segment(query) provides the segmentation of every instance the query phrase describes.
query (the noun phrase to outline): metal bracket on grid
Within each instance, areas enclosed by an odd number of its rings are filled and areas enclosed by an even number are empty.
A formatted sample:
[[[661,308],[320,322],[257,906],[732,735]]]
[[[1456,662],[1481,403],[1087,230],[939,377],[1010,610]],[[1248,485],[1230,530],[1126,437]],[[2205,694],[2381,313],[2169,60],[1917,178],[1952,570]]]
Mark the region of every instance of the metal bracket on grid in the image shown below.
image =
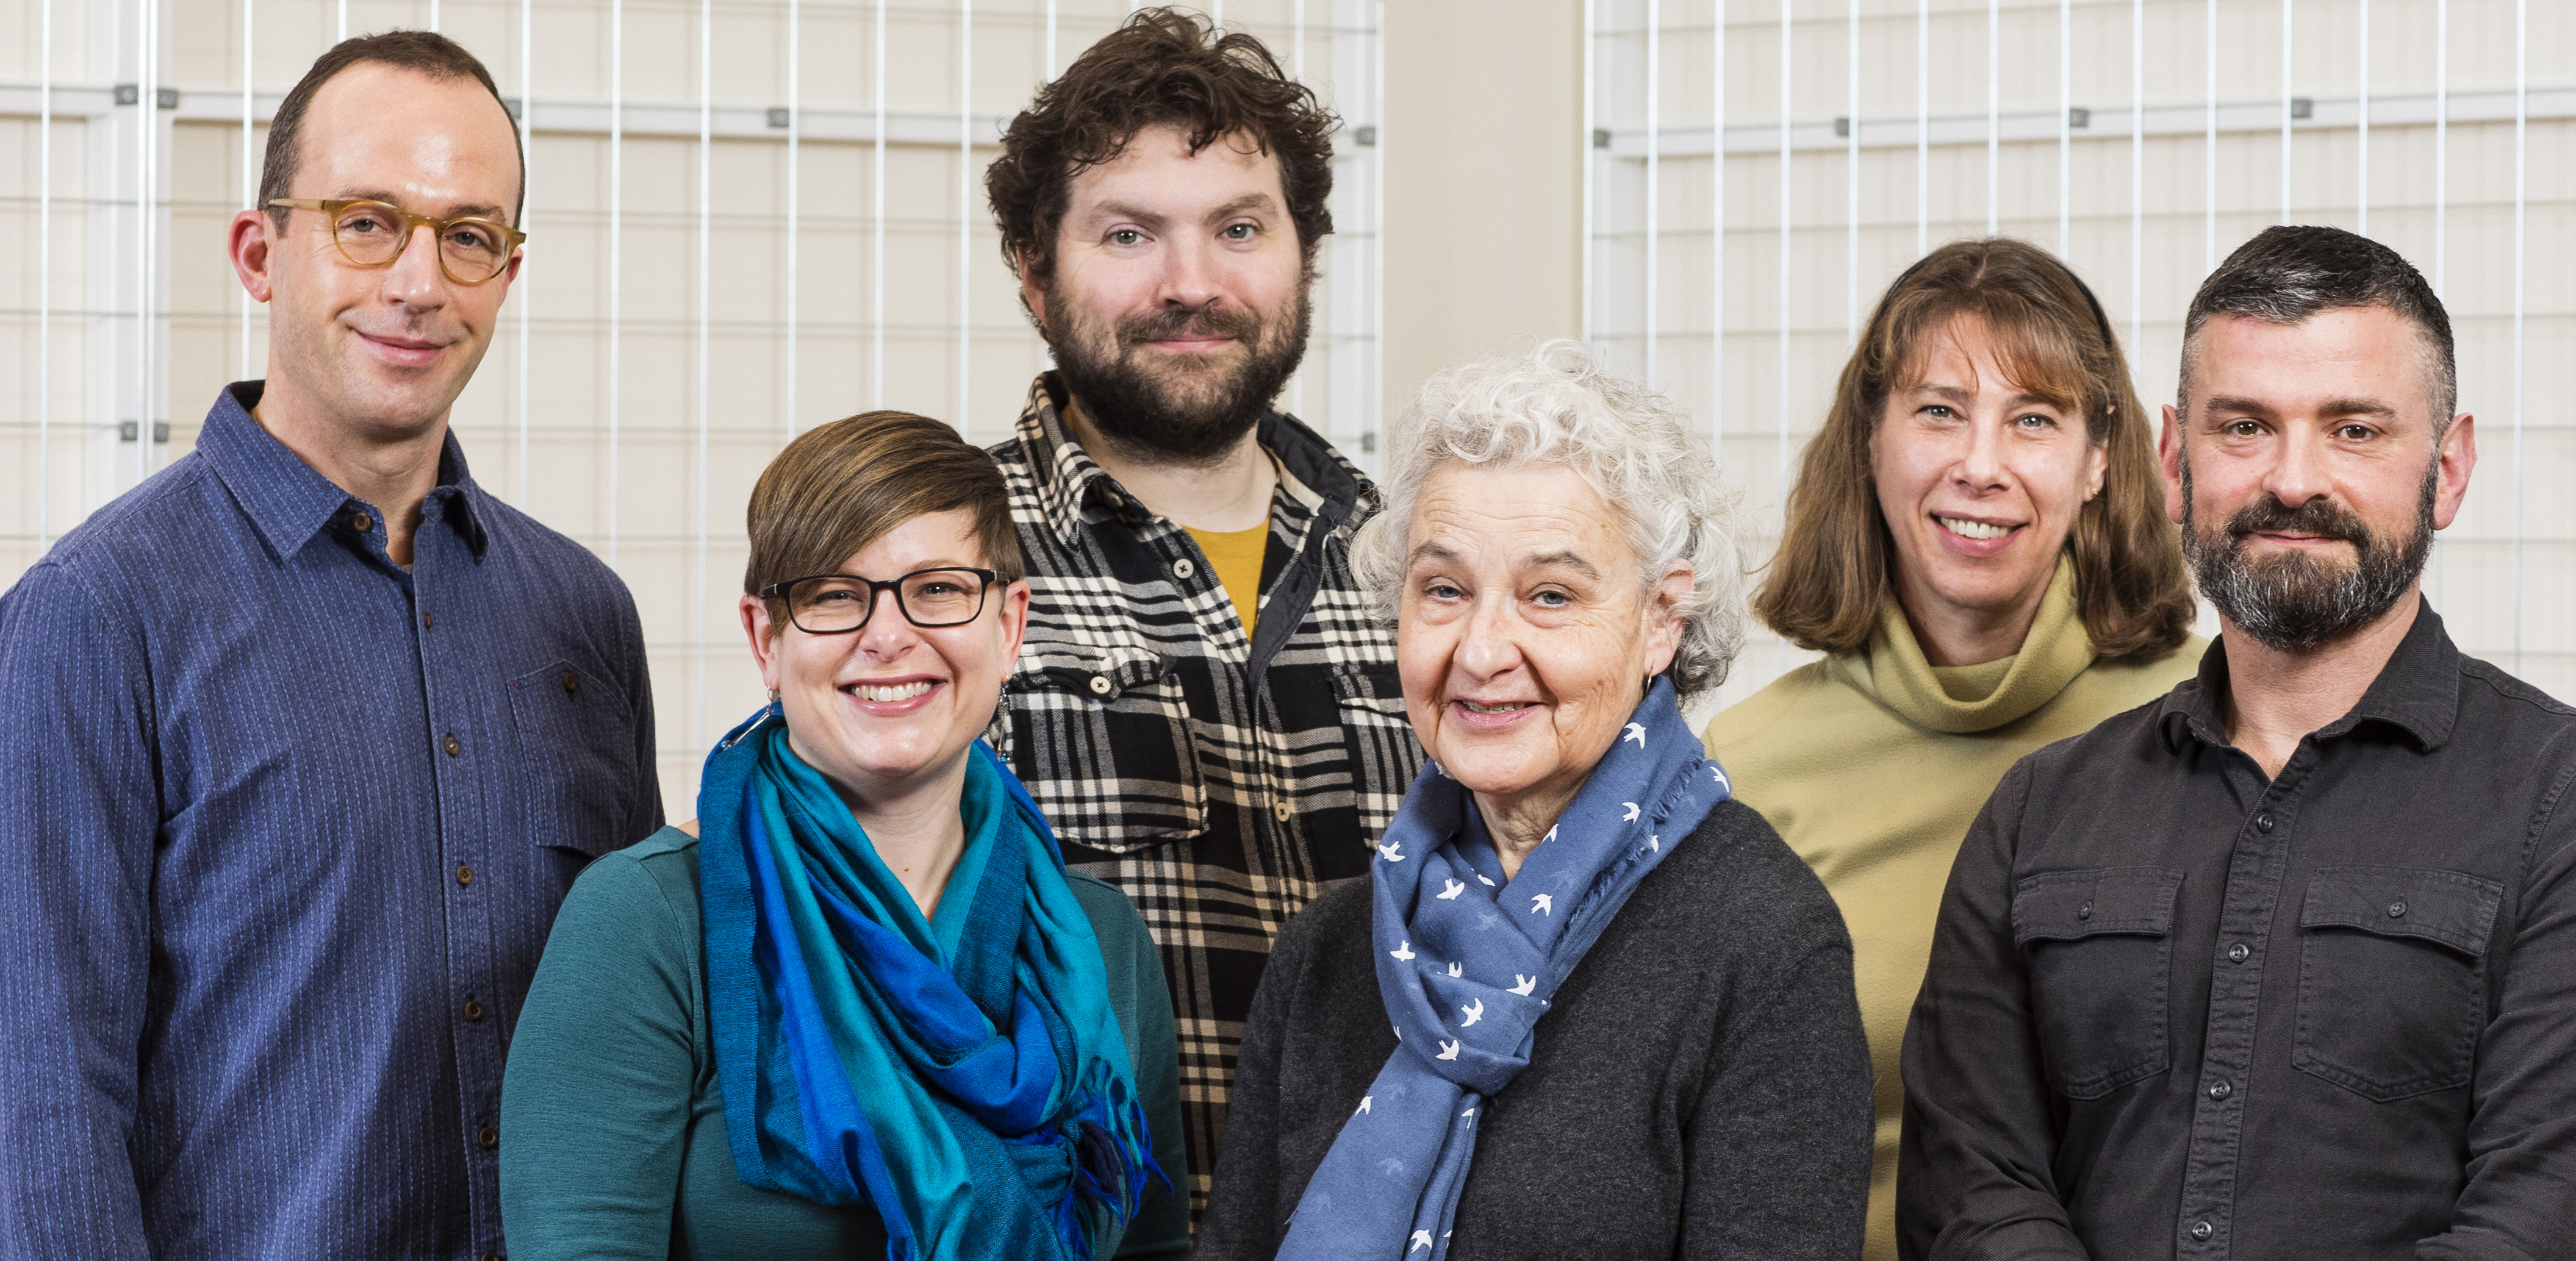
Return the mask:
[[[139,84],[116,84],[113,89],[113,100],[116,105],[136,105],[140,100]],[[156,104],[159,109],[176,110],[180,102],[180,93],[177,88],[161,87],[156,90]]]
[[[1372,147],[1378,143],[1379,129],[1374,125],[1363,125],[1354,129],[1352,133],[1354,144],[1361,147]]]
[[[131,420],[119,421],[118,430],[119,442],[136,442],[139,428],[138,422]],[[167,444],[170,440],[170,424],[165,421],[153,423],[153,441],[157,444]]]
[[[782,130],[790,128],[792,121],[792,113],[789,107],[778,106],[766,109],[766,124],[769,128]]]

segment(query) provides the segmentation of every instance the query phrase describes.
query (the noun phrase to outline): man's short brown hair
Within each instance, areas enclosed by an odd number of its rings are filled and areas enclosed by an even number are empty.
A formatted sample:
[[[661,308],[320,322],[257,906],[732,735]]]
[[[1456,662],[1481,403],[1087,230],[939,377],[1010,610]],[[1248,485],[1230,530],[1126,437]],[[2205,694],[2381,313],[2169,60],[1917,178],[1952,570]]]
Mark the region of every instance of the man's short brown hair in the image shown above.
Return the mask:
[[[837,571],[850,557],[916,516],[963,509],[973,514],[972,532],[987,566],[1006,584],[1024,578],[1025,566],[1010,515],[1006,483],[992,457],[938,421],[899,411],[872,411],[819,426],[796,437],[772,460],[756,483],[746,513],[750,548],[743,591],[755,595],[774,583]],[[783,611],[773,603],[773,626],[784,625]]]
[[[482,86],[508,111],[508,104],[484,64],[455,40],[431,31],[395,30],[344,39],[318,58],[280,104],[270,124],[258,199],[282,232],[291,210],[268,205],[272,200],[295,196],[291,188],[300,168],[300,131],[314,95],[331,79],[357,64],[372,63],[403,68],[440,82],[471,78]],[[516,226],[524,210],[526,164],[519,129],[513,125],[514,146],[519,146],[519,187],[510,222]]]
[[[1194,16],[1159,7],[1141,10],[1082,54],[1014,118],[1003,137],[1003,155],[988,168],[986,183],[1006,262],[1043,285],[1052,279],[1057,230],[1070,202],[1070,183],[1081,170],[1115,160],[1139,132],[1152,126],[1177,125],[1186,131],[1192,155],[1225,138],[1244,137],[1278,159],[1283,195],[1308,269],[1322,238],[1330,233],[1331,135],[1340,122],[1306,87],[1288,76],[1271,52],[1254,36],[1238,31],[1220,35]]]

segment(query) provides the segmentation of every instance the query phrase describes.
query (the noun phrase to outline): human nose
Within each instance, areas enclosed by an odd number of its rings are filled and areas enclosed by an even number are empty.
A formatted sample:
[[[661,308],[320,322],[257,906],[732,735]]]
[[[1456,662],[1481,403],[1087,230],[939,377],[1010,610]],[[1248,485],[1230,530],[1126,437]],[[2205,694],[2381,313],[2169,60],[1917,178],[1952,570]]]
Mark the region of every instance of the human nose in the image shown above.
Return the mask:
[[[388,266],[383,287],[386,297],[413,307],[435,307],[444,303],[448,290],[448,281],[440,258],[437,229],[427,224],[409,225],[405,246]]]
[[[889,586],[872,591],[869,615],[857,633],[860,648],[874,656],[889,659],[900,656],[919,641],[918,628],[914,627],[902,608],[895,588]]]
[[[2295,509],[2326,493],[2328,486],[2318,449],[2321,435],[2301,429],[2292,431],[2276,448],[2277,456],[2265,476],[2262,488],[2286,508]]]
[[[1488,594],[1479,597],[1463,628],[1455,656],[1460,667],[1478,681],[1490,680],[1516,667],[1522,658],[1514,635],[1517,628],[1507,595]]]
[[[1210,306],[1221,296],[1214,253],[1207,241],[1194,234],[1184,232],[1167,239],[1159,298],[1165,305],[1194,309]]]
[[[2005,478],[2001,424],[1978,423],[1964,427],[1953,477],[1974,493],[1999,486]]]

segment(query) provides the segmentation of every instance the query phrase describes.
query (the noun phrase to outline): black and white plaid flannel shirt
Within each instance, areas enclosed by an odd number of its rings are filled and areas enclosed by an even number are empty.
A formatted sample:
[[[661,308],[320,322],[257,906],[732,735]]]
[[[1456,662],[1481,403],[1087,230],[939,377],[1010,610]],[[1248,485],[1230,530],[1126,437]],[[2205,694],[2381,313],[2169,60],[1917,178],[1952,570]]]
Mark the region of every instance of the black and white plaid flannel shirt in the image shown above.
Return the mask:
[[[1034,592],[1028,628],[994,739],[1057,830],[1069,865],[1122,888],[1135,902],[1160,946],[1175,1005],[1193,1218],[1203,1204],[1224,1129],[1227,1097],[1245,1021],[1272,942],[1288,918],[1336,882],[1366,877],[1370,857],[1421,762],[1395,671],[1393,629],[1375,617],[1348,564],[1351,531],[1378,507],[1377,491],[1325,439],[1275,410],[1257,428],[1283,475],[1273,500],[1256,640],[1250,641],[1213,567],[1185,529],[1144,509],[1087,455],[1060,418],[1061,382],[1050,373],[1037,379],[1014,438],[995,447]]]

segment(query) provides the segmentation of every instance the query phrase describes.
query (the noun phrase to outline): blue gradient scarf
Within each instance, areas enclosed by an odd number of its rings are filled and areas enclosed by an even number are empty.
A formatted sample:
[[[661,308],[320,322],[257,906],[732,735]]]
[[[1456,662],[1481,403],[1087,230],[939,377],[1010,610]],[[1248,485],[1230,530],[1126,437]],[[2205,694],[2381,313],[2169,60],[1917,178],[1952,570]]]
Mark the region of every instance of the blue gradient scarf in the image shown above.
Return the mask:
[[[971,752],[961,806],[968,846],[929,920],[882,861],[830,783],[794,754],[774,708],[736,729],[707,757],[699,799],[701,883],[713,1032],[730,1144],[741,1182],[828,1204],[870,1204],[884,1220],[890,1261],[1090,1260],[1136,1211],[1149,1172],[1160,1177],[1094,932],[1069,886],[1054,835],[1018,780],[981,741]]]
[[[1658,679],[1551,831],[1507,884],[1465,788],[1426,764],[1382,840],[1373,867],[1373,933],[1379,989],[1400,1042],[1302,1192],[1279,1261],[1442,1261],[1475,1144],[1482,1102],[1504,1088],[1528,1062],[1533,1027],[1564,980],[1647,873],[1730,794],[1730,784],[1683,720],[1671,683]]]

